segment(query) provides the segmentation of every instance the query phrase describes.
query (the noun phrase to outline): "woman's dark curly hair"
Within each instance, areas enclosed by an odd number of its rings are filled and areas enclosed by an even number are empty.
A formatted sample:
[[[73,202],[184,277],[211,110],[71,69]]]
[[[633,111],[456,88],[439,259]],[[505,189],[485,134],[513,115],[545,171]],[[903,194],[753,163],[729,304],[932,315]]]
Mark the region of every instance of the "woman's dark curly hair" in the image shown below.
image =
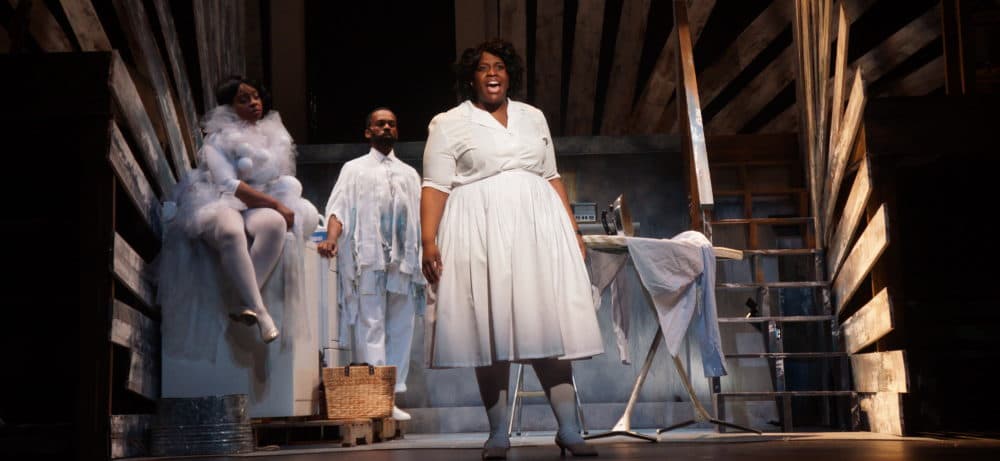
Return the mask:
[[[241,84],[246,84],[256,89],[260,97],[262,104],[262,115],[266,115],[271,109],[271,97],[269,93],[263,86],[256,82],[245,78],[239,75],[232,75],[227,77],[218,83],[215,88],[215,96],[217,104],[222,105],[227,105],[232,104],[237,94]]]
[[[456,72],[457,88],[460,100],[474,100],[476,96],[473,84],[475,72],[483,52],[488,52],[502,59],[506,67],[509,78],[508,95],[516,93],[520,90],[523,81],[524,69],[523,61],[511,43],[499,38],[494,38],[483,43],[474,48],[469,48],[465,50],[456,65]]]

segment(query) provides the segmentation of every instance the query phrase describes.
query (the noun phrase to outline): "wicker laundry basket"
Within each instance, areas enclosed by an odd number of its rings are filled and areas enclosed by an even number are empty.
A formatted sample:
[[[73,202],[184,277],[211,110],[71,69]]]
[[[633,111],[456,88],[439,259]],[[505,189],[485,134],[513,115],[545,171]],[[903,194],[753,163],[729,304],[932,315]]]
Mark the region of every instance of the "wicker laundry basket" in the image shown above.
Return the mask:
[[[328,368],[322,370],[327,415],[327,419],[384,418],[390,416],[394,405],[394,393],[396,374],[396,366],[372,366],[365,364],[358,365],[354,364],[349,366]]]

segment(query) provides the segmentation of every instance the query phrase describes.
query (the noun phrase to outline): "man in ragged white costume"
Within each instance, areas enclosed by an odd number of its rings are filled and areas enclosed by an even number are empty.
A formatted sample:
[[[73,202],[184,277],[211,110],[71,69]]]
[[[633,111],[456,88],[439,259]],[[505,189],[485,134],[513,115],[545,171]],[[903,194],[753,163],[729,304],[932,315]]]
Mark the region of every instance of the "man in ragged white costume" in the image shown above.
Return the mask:
[[[319,254],[325,257],[338,256],[338,299],[340,307],[342,341],[348,341],[347,326],[354,326],[353,345],[354,361],[397,367],[395,392],[405,392],[416,310],[423,304],[425,281],[420,268],[420,178],[415,169],[399,160],[393,149],[398,138],[397,119],[390,109],[377,108],[368,115],[364,134],[370,145],[369,153],[345,163],[326,205],[327,238],[317,246]],[[398,420],[409,420],[410,415],[394,406],[392,416]]]

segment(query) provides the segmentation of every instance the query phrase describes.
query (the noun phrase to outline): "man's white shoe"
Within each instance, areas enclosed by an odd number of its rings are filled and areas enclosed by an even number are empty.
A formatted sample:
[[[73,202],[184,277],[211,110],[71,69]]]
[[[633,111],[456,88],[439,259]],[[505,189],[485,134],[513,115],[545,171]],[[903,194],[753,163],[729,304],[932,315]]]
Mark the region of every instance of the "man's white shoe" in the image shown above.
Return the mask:
[[[411,415],[395,406],[393,406],[392,413],[392,418],[396,420],[406,421],[411,419]]]

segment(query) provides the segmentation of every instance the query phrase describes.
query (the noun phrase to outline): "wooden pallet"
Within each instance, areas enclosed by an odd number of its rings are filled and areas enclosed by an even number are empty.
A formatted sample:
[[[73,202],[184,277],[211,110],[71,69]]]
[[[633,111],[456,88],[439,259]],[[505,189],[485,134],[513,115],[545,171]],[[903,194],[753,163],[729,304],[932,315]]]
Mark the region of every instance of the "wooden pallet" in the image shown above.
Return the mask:
[[[253,429],[256,446],[337,443],[346,447],[374,443],[373,420],[369,419],[322,420],[302,418],[281,420],[272,419],[253,422]]]
[[[399,421],[392,418],[380,418],[372,420],[373,434],[375,442],[380,442],[404,438],[406,422],[404,421]]]
[[[405,422],[389,418],[332,420],[328,420],[318,416],[303,416],[299,417],[271,418],[254,419],[252,423],[256,446],[337,443],[346,447],[402,439],[405,435]]]

